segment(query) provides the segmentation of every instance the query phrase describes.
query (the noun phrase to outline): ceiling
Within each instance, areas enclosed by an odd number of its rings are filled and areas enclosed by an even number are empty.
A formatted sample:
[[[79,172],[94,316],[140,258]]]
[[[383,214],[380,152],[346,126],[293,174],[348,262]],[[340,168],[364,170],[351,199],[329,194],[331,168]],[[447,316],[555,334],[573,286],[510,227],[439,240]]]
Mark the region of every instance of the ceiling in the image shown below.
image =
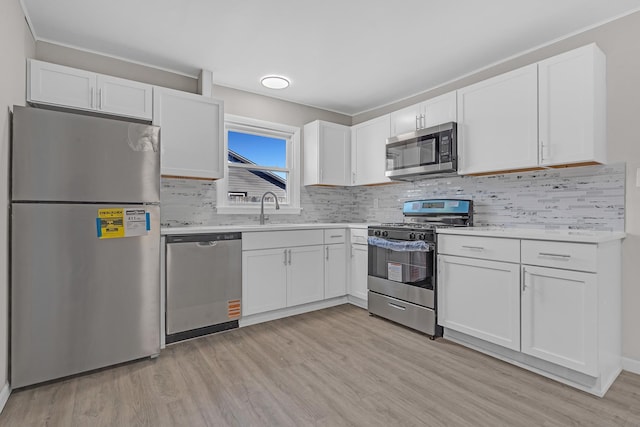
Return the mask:
[[[640,9],[640,0],[539,0],[533,1],[479,0],[331,0],[313,1],[291,0],[20,0],[36,39],[88,50],[196,77],[201,69],[212,70],[215,84],[267,95],[350,115],[354,115],[428,90],[519,53]],[[260,78],[271,73],[290,77],[291,86],[283,91],[260,87]]]

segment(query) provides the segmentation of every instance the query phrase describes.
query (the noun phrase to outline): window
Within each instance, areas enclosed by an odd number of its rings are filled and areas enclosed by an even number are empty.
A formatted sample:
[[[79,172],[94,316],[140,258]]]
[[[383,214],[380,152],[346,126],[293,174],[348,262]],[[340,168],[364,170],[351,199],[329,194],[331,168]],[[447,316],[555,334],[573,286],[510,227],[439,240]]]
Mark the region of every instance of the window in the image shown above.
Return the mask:
[[[225,167],[225,178],[217,181],[217,212],[222,213],[251,213],[259,211],[262,196],[266,193],[265,204],[274,204],[276,197],[281,207],[277,213],[299,213],[299,163],[299,128],[236,116],[225,115],[225,149],[227,160]],[[270,208],[270,214],[275,212]]]

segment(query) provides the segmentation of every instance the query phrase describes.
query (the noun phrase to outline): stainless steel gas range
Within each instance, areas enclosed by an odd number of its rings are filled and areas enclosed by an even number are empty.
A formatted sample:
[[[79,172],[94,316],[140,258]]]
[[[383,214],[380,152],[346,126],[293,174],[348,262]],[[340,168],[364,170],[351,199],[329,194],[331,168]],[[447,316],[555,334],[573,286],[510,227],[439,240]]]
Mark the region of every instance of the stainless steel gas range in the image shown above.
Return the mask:
[[[432,339],[442,335],[442,328],[437,325],[437,274],[436,267],[437,241],[436,228],[447,227],[471,226],[473,222],[473,202],[469,200],[447,199],[429,199],[404,202],[403,208],[404,222],[372,226],[368,227],[368,309],[370,314],[379,316],[428,334]]]

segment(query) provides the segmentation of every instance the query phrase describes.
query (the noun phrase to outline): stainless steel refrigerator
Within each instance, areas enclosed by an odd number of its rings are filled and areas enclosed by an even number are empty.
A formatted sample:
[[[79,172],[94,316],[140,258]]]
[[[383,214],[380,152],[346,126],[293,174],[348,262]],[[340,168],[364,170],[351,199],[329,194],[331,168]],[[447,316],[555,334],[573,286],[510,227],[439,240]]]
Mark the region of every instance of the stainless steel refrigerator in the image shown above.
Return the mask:
[[[157,354],[160,349],[160,246],[159,201],[160,171],[159,128],[148,125],[48,110],[15,106],[13,116],[11,206],[11,357],[10,372],[13,389]]]

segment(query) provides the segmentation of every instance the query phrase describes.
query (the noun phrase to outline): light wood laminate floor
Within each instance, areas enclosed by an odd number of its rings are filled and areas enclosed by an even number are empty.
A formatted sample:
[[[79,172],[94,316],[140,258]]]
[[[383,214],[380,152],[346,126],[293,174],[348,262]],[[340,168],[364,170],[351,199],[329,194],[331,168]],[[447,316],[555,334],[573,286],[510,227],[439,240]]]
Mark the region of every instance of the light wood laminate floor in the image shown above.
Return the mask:
[[[640,426],[640,376],[623,372],[604,398],[600,399],[442,339],[432,341],[423,335],[368,315],[366,311],[349,304],[244,328],[169,346],[155,361],[149,359],[13,393],[0,417],[0,426],[399,426]]]

